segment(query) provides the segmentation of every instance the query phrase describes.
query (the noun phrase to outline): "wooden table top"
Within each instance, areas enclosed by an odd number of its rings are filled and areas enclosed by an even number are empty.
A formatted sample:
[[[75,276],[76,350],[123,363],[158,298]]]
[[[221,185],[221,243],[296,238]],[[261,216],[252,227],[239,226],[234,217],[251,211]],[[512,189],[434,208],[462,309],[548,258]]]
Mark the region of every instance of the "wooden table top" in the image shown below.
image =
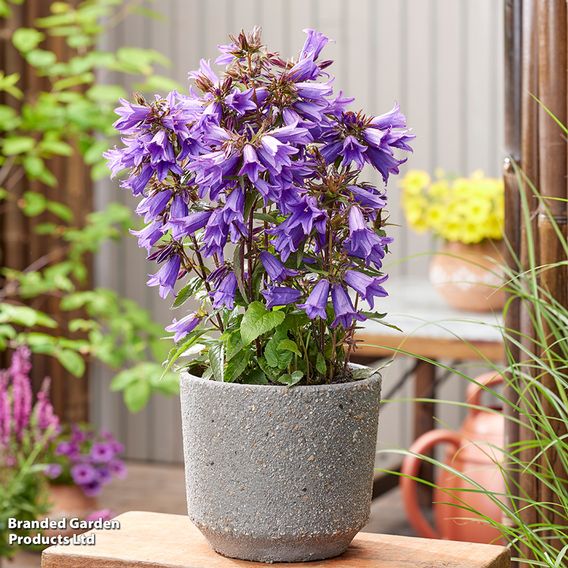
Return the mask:
[[[93,531],[97,542],[91,546],[80,545],[54,546],[44,551],[42,557],[42,568],[249,568],[257,568],[264,566],[295,568],[428,568],[434,567],[455,568],[506,568],[510,566],[508,551],[502,547],[487,545],[364,533],[359,533],[346,553],[333,559],[305,563],[267,564],[229,559],[216,554],[186,516],[144,512],[129,512],[115,518],[120,522],[120,529]]]
[[[389,297],[380,300],[377,309],[387,314],[384,321],[397,326],[401,331],[387,327],[378,322],[369,320],[362,323],[356,337],[360,342],[356,354],[368,357],[387,357],[399,350],[434,359],[449,359],[472,360],[488,359],[493,361],[502,360],[504,356],[503,344],[500,329],[503,320],[500,313],[482,313],[457,311],[447,306],[427,280],[419,280],[407,278],[394,278],[388,282]]]

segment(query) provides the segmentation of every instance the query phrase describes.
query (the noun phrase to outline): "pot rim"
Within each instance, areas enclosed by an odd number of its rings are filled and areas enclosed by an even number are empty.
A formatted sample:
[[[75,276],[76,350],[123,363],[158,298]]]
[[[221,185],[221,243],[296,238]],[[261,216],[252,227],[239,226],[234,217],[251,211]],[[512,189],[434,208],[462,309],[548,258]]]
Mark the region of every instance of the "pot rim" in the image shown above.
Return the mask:
[[[249,384],[220,381],[198,377],[183,369],[180,375],[181,380],[189,380],[194,382],[207,383],[213,388],[221,388],[250,389],[264,391],[268,388],[272,390],[278,389],[282,391],[288,391],[298,389],[304,391],[313,390],[347,390],[359,386],[369,385],[382,380],[381,374],[378,370],[370,377],[353,381],[341,383],[306,385],[296,385],[292,386],[267,384],[269,385]],[[362,368],[362,365],[349,364],[356,368]]]

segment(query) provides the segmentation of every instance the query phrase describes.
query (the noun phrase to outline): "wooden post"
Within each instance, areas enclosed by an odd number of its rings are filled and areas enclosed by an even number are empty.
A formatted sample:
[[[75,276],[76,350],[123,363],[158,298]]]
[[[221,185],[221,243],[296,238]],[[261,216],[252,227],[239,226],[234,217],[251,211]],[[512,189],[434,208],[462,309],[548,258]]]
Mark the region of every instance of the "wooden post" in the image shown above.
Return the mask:
[[[521,117],[522,62],[521,58],[522,40],[522,0],[507,0],[505,4],[505,108],[506,115],[505,134],[505,148],[506,156],[504,166],[505,202],[506,227],[505,236],[510,248],[507,248],[507,260],[509,267],[517,266],[519,262],[517,255],[520,248],[520,234],[518,230],[521,218],[520,211],[520,203],[514,165],[520,161],[522,132]],[[506,315],[506,328],[520,330],[521,306],[519,299],[513,299]],[[507,420],[505,424],[506,445],[516,444],[519,438],[518,424],[512,420]],[[505,394],[514,404],[518,404],[518,397],[510,382],[505,387]],[[507,341],[506,351],[518,360],[520,351],[514,342]],[[513,406],[506,406],[507,418],[513,418]],[[511,470],[512,483],[514,487],[518,482],[518,475]]]
[[[520,165],[527,182],[516,188],[509,174],[504,175],[508,191],[525,197],[529,210],[528,218],[518,214],[518,204],[511,195],[507,198],[506,233],[515,250],[512,258],[520,260],[513,268],[530,269],[529,246],[534,247],[536,265],[550,265],[566,259],[555,229],[555,224],[566,237],[567,219],[566,200],[567,196],[568,155],[566,138],[561,129],[548,114],[544,106],[563,124],[567,124],[568,115],[567,100],[568,89],[567,82],[568,68],[567,5],[565,0],[523,0],[519,7],[521,21],[511,14],[515,0],[510,0],[506,6],[506,59],[507,103],[506,126],[508,153],[515,160],[518,124],[521,130],[520,151]],[[560,479],[567,477],[553,447],[537,457],[537,447],[531,449],[530,444],[535,434],[530,424],[523,425],[522,413],[520,429],[509,428],[509,442],[522,441],[524,448],[519,457],[523,463],[538,459],[538,464],[546,471]],[[516,307],[508,322],[509,327],[519,332],[523,347],[538,355],[532,308],[528,301]],[[539,273],[539,286],[562,305],[568,306],[568,275],[565,265]],[[518,476],[518,495],[521,500],[530,499],[538,503],[555,503],[555,496],[551,489],[531,474]],[[561,518],[536,507],[524,507],[520,513],[521,521],[529,525],[563,522]],[[531,374],[549,388],[556,389],[553,377],[538,375],[528,364],[525,373]],[[537,396],[534,389],[527,389],[525,397],[518,401],[522,410],[530,411],[530,397]],[[516,361],[523,365],[523,351],[513,349],[511,353]],[[516,393],[526,385],[517,385],[517,389],[510,389],[507,394],[517,402]],[[565,425],[557,421],[558,435],[566,434]],[[535,198],[530,183],[538,190],[543,199]],[[521,60],[520,80],[515,70],[520,56]],[[548,416],[554,416],[554,409],[543,407]],[[521,553],[530,558],[529,550],[525,548]],[[520,110],[514,102],[521,96]],[[515,93],[520,83],[520,95]]]
[[[556,223],[565,237],[567,228],[566,209],[568,163],[567,141],[563,132],[543,107],[547,108],[564,125],[568,124],[567,103],[567,4],[565,0],[540,1],[538,14],[539,56],[539,97],[543,105],[539,109],[539,190],[543,198],[538,205],[536,219],[539,265],[550,265],[567,259],[554,227]],[[568,273],[565,265],[539,273],[539,285],[561,305],[568,306]],[[552,448],[539,458],[540,465],[558,479],[566,479],[567,475],[556,450]],[[556,497],[551,487],[539,483],[537,501],[544,503],[556,503]],[[546,375],[541,378],[541,383],[553,391],[559,387],[553,377]],[[564,515],[550,513],[547,519],[541,521],[562,524],[566,520]],[[566,435],[566,425],[557,420],[554,425],[557,436]],[[554,408],[543,399],[543,409],[547,416],[555,416]],[[554,340],[546,340],[549,345]]]

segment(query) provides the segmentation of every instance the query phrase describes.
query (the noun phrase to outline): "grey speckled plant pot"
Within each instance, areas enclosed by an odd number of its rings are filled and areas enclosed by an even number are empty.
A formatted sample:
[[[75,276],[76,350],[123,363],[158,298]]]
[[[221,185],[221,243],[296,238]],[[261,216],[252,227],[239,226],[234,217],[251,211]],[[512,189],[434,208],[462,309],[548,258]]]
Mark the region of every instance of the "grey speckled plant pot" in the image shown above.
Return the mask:
[[[368,379],[344,384],[294,387],[232,384],[201,379],[185,373],[181,378],[181,398],[188,509],[190,518],[217,552],[228,557],[267,562],[292,562],[323,559],[341,554],[369,518],[379,409],[381,378],[377,375]]]

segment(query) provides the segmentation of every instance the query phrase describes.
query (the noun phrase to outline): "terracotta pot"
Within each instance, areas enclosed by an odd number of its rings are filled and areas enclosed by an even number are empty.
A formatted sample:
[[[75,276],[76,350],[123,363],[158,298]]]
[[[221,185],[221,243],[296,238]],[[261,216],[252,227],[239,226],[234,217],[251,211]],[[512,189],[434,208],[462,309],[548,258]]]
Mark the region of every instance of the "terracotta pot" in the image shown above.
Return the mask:
[[[415,456],[406,456],[402,468],[401,487],[405,509],[410,523],[421,537],[495,544],[502,542],[500,532],[482,519],[474,511],[500,522],[503,516],[498,505],[488,496],[478,492],[478,488],[445,469],[441,470],[437,480],[433,498],[435,526],[431,525],[420,510],[417,492],[417,482],[412,479],[418,476],[421,460]],[[446,430],[433,430],[418,438],[409,451],[413,453],[423,454],[439,443],[450,444],[444,461],[448,466],[465,475],[487,491],[502,494],[506,487],[499,464],[503,461],[503,453],[499,449],[504,447],[504,417],[499,413],[471,409],[459,433]],[[472,383],[468,391],[468,403],[479,407],[483,388]],[[503,383],[503,376],[487,373],[475,379],[478,383],[487,386]],[[463,506],[470,507],[473,511],[465,510]]]
[[[98,502],[96,498],[86,496],[80,488],[74,485],[63,485],[49,484],[48,498],[51,504],[51,508],[49,514],[49,519],[56,520],[78,518],[83,519],[98,509]],[[45,531],[45,535],[63,535],[65,536],[84,531],[69,529],[60,531],[56,530]]]
[[[452,307],[459,310],[480,312],[499,311],[503,308],[505,301],[505,291],[499,288],[502,284],[502,271],[498,266],[504,264],[502,253],[502,241],[487,240],[480,243],[467,245],[459,242],[446,242],[438,254],[434,256],[430,265],[429,275],[431,283],[445,301]]]

